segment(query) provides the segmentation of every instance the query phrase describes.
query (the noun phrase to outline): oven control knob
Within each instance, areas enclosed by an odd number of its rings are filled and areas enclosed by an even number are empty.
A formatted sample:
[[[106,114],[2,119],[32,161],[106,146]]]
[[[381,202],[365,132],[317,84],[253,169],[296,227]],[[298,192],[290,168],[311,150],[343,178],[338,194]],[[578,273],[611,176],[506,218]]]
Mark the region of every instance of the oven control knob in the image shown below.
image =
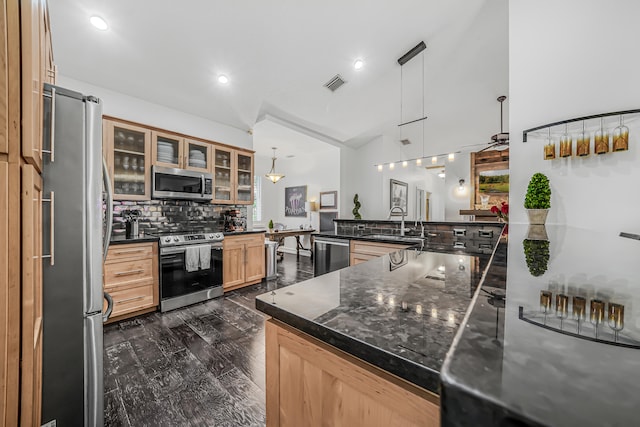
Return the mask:
[[[215,235],[213,234],[209,234],[208,238],[210,239],[214,239],[215,237]]]
[[[169,237],[167,237],[163,240],[166,242],[170,242],[171,240],[171,238]]]
[[[178,242],[179,240],[179,239],[177,236],[173,238],[174,243],[175,242]]]

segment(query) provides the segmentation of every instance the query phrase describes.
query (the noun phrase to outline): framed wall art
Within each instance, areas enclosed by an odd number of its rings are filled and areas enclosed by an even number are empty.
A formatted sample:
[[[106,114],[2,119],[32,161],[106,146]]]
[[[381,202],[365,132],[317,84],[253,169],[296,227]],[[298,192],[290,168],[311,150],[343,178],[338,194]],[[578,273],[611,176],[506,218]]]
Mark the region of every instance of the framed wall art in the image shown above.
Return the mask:
[[[337,209],[337,191],[329,191],[327,192],[320,192],[320,209]]]
[[[407,183],[393,179],[390,179],[390,208],[393,208],[394,206],[398,206],[407,214],[408,185]],[[400,216],[403,214],[397,211],[391,213],[392,216]]]
[[[305,204],[307,196],[307,187],[305,184],[304,186],[288,187],[285,188],[285,217],[306,217],[307,213],[305,209]]]

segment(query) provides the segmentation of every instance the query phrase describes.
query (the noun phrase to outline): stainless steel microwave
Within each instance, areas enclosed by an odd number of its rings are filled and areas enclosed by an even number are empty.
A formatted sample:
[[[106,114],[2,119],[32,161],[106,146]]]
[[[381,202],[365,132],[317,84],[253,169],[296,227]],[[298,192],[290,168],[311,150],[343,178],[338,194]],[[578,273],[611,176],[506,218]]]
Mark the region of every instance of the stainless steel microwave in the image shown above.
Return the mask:
[[[152,193],[151,195],[153,199],[181,199],[201,201],[212,201],[212,196],[213,178],[211,173],[198,172],[175,168],[171,168],[156,166],[152,166]]]

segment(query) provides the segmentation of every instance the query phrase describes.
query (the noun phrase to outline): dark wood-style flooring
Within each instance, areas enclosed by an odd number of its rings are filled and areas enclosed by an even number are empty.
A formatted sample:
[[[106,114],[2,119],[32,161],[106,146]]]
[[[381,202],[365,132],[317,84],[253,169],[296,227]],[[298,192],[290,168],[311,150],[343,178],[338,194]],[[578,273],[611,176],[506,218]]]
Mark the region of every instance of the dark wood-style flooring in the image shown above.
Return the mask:
[[[264,316],[255,309],[254,296],[313,277],[313,263],[308,257],[285,254],[283,260],[278,263],[278,278],[226,294],[224,297],[165,313],[156,312],[107,326],[104,330],[104,354],[105,426],[265,426],[265,373]]]

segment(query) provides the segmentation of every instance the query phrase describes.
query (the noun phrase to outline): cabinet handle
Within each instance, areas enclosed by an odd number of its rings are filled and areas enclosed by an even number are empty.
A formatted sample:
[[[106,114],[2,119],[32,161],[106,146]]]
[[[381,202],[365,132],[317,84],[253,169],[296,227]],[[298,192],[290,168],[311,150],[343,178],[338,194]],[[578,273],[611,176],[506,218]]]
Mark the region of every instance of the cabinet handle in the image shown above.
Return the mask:
[[[144,272],[144,269],[137,269],[139,270],[134,270],[123,272],[119,272],[115,273],[115,276],[119,276],[117,277],[123,276],[139,274]]]
[[[55,108],[56,88],[52,86],[51,91],[51,96],[50,94],[51,99],[50,130],[51,135],[50,136],[50,149],[46,150],[42,149],[41,152],[44,154],[49,154],[51,163],[55,162],[54,161],[55,135],[55,115],[56,111]],[[33,151],[41,151],[34,147]]]
[[[430,237],[436,237],[439,235],[436,233],[427,233],[427,236]]]
[[[42,202],[50,202],[50,255],[42,255],[42,258],[50,258],[50,265],[53,266],[55,261],[54,260],[54,247],[55,249],[54,240],[54,216],[55,196],[54,191],[51,191],[49,199],[42,199]]]
[[[121,250],[114,252],[114,255],[133,254],[136,253],[141,253],[145,251],[141,249],[129,249],[127,250]]]
[[[137,297],[133,297],[121,300],[115,302],[117,305],[118,303],[120,304],[132,301],[139,300],[145,298],[145,296],[135,296]]]

